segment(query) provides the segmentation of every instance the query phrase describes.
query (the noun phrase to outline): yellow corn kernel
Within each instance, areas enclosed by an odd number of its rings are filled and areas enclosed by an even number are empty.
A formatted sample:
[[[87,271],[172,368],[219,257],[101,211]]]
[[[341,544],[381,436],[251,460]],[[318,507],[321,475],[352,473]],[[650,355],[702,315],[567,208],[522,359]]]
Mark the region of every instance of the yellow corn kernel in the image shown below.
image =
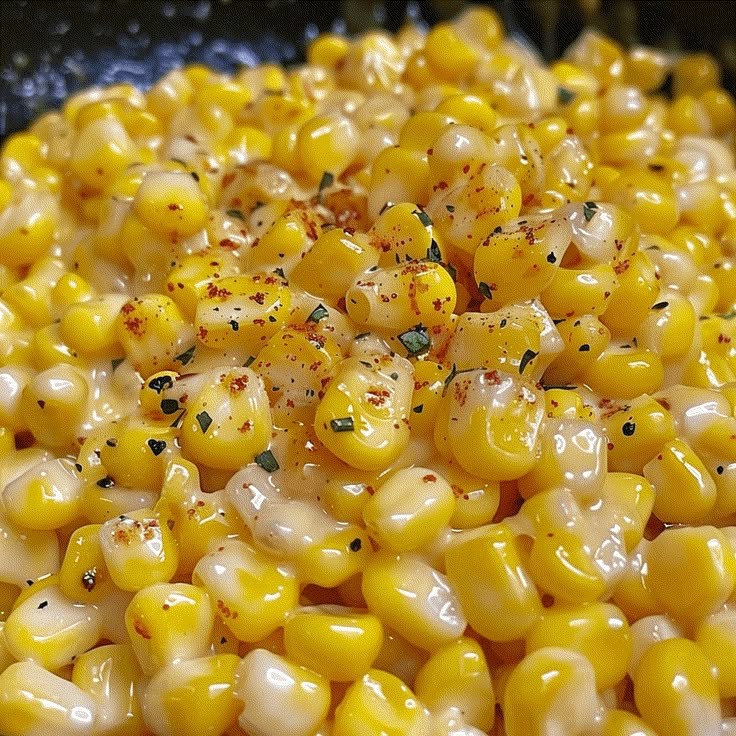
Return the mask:
[[[575,418],[564,418],[557,421],[547,421],[541,433],[541,459],[528,474],[519,479],[519,493],[525,498],[551,488],[564,488],[570,490],[577,498],[595,498],[602,488],[605,481],[607,467],[606,440],[601,429],[593,423]]]
[[[416,549],[430,542],[448,523],[454,512],[455,498],[452,488],[445,479],[426,468],[415,467],[399,470],[381,485],[363,508],[363,518],[367,529],[379,542],[382,548],[400,552]]]
[[[123,736],[135,736],[144,726],[138,699],[141,690],[138,681],[142,675],[133,651],[130,645],[111,644],[98,647],[83,654],[75,660],[71,681],[85,693],[91,695],[95,701],[97,714],[96,723],[111,732]]]
[[[634,673],[634,697],[637,708],[646,722],[659,732],[677,736],[688,736],[698,731],[718,733],[720,726],[720,706],[717,681],[711,670],[703,652],[694,642],[680,637],[654,643],[645,653]]]
[[[26,588],[29,580],[34,581],[58,572],[60,556],[58,538],[54,532],[26,530],[18,527],[10,522],[6,517],[4,511],[0,510],[0,571],[0,579],[5,583],[10,583],[20,588]]]
[[[121,308],[115,324],[116,337],[123,347],[127,357],[144,379],[159,371],[176,368],[176,362],[181,340],[186,338],[190,328],[184,319],[175,303],[168,296],[152,293],[139,297],[135,297],[124,304]]]
[[[238,719],[240,726],[248,733],[267,733],[271,736],[311,736],[326,717],[331,699],[329,684],[322,676],[283,657],[263,649],[254,649],[243,658],[236,671],[236,696],[246,704]]]
[[[323,219],[314,209],[303,206],[286,209],[262,235],[249,251],[249,265],[252,270],[270,271],[276,268],[283,268],[287,274],[310,249],[320,233],[320,229]]]
[[[70,599],[76,601],[94,603],[100,601],[110,594],[114,586],[106,567],[100,543],[101,524],[91,524],[77,528],[70,538],[60,570],[58,582],[61,592]]]
[[[496,127],[497,113],[483,98],[470,94],[461,93],[448,96],[436,106],[435,111],[456,120],[459,124],[473,127],[484,133],[490,133]]]
[[[103,556],[110,576],[117,587],[123,590],[134,592],[156,583],[167,582],[173,577],[178,565],[178,556],[175,538],[165,522],[157,513],[150,509],[142,508],[109,520],[103,524],[99,533]]]
[[[602,314],[606,311],[610,297],[619,286],[614,269],[610,264],[605,263],[581,269],[563,267],[556,270],[548,285],[540,294],[540,298],[545,307],[552,316],[561,318],[565,317],[569,318],[586,314]]]
[[[473,639],[463,637],[435,652],[417,674],[415,681],[415,690],[418,698],[435,714],[450,708],[459,708],[466,723],[484,732],[488,731],[493,727],[495,716],[495,697],[489,669],[483,651],[478,643]]]
[[[277,565],[276,561],[244,542],[236,540],[224,540],[217,548],[200,559],[194,570],[192,579],[195,584],[204,586],[216,604],[217,614],[240,641],[254,642],[261,640],[282,626],[287,614],[296,607],[299,593],[297,580],[289,569]]]
[[[537,222],[532,217],[519,220],[513,220],[494,230],[481,242],[474,255],[474,274],[477,283],[486,285],[486,291],[492,294],[494,305],[534,298],[542,291],[548,287],[554,278],[571,238],[570,225],[562,218],[551,220],[544,218]],[[482,292],[487,299],[489,294]]]
[[[608,462],[610,470],[627,472],[640,473],[645,465],[658,453],[666,443],[676,438],[675,424],[672,415],[662,404],[648,396],[642,396],[626,402],[605,401],[602,406],[602,416],[608,438]]]
[[[30,595],[22,601],[18,600],[14,609],[7,619],[3,632],[6,646],[16,660],[30,659],[49,670],[56,670],[70,663],[77,657],[95,645],[100,638],[101,630],[100,614],[95,607],[73,602],[61,593],[57,585],[51,584],[35,592],[30,590]]]
[[[345,294],[348,315],[359,325],[398,332],[409,330],[413,325],[422,324],[429,327],[437,325],[448,324],[456,304],[457,294],[455,285],[448,271],[435,262],[413,262],[402,266],[374,270],[358,278]]]
[[[284,644],[287,657],[295,663],[311,669],[332,681],[351,682],[360,678],[369,670],[383,646],[384,632],[380,619],[371,614],[353,612],[348,609],[342,610],[329,607],[315,607],[296,612],[288,618],[284,627]]]
[[[627,550],[632,551],[641,541],[654,504],[655,496],[655,490],[645,477],[631,473],[608,472],[605,479],[603,494],[604,498],[618,507],[617,519],[622,528],[623,536]]]
[[[560,647],[580,653],[590,661],[595,672],[597,690],[601,691],[614,686],[625,677],[632,654],[632,640],[626,617],[617,607],[609,603],[594,603],[588,606],[552,608],[544,611],[541,617],[526,634],[526,649],[527,653],[546,647]]]
[[[663,178],[652,172],[631,167],[622,169],[620,176],[602,189],[603,198],[628,210],[636,222],[647,232],[665,235],[677,224],[679,213],[677,201],[671,184]]]
[[[312,179],[319,182],[326,171],[336,178],[348,168],[358,152],[358,132],[353,122],[348,117],[319,115],[310,119],[302,125],[297,136],[297,153],[304,171]]]
[[[528,654],[515,668],[508,679],[505,689],[503,703],[504,724],[508,736],[521,736],[534,733],[577,733],[593,727],[598,708],[594,669],[589,660],[577,652],[557,647],[545,647]]]
[[[736,650],[736,615],[732,608],[709,614],[699,625],[694,639],[717,672],[719,693],[721,698],[732,698],[736,692],[736,669],[734,665],[734,654]]]
[[[720,89],[711,89],[706,91],[700,96],[700,100],[709,118],[712,131],[717,136],[722,135],[732,128],[736,119],[736,103],[732,94],[726,90]]]
[[[642,347],[633,346],[628,343],[624,345],[610,344],[596,360],[592,362],[582,374],[582,380],[595,392],[618,399],[632,399],[641,395],[654,393],[661,388],[664,380],[664,370],[661,357],[656,353]]]
[[[646,251],[638,251],[627,257],[614,267],[618,283],[618,289],[612,294],[601,320],[615,336],[629,340],[649,312],[650,307],[657,301],[660,289],[654,265]]]
[[[216,253],[209,250],[204,252],[186,256],[179,261],[168,274],[165,287],[167,293],[178,306],[184,316],[193,323],[200,293],[206,290],[207,284],[218,278],[235,276],[240,273],[240,266],[238,258],[233,254],[219,249]]]
[[[89,283],[83,278],[77,274],[70,272],[66,272],[60,277],[51,293],[51,297],[53,305],[61,308],[88,301],[94,297],[94,291]]]
[[[349,41],[340,35],[324,33],[318,36],[315,40],[311,42],[307,49],[307,61],[311,65],[323,66],[329,68],[335,68],[342,59],[344,59],[349,49]]]
[[[736,562],[731,544],[721,531],[711,526],[668,528],[651,542],[647,557],[649,571],[648,585],[666,612],[678,620],[696,622],[702,620],[706,614],[723,604],[733,590],[736,571]]]
[[[315,584],[325,588],[334,588],[360,572],[364,567],[371,553],[370,542],[366,533],[358,526],[350,525],[330,534],[320,541],[316,541],[295,558],[299,577],[302,582]]]
[[[449,24],[438,24],[427,34],[424,51],[427,61],[431,69],[439,78],[452,82],[459,81],[472,73],[478,61],[478,53],[471,45],[467,44]]]
[[[508,525],[500,523],[485,528],[483,533],[474,535],[463,541],[449,547],[446,553],[446,563],[448,579],[454,585],[470,624],[478,633],[494,641],[513,641],[522,638],[541,612],[542,606],[538,593],[523,565],[513,533]]]
[[[29,529],[47,530],[58,529],[78,519],[82,513],[82,482],[71,460],[63,458],[48,461],[37,465],[6,485],[2,493],[2,499],[7,517],[13,523]]]
[[[404,147],[390,147],[383,150],[373,161],[368,199],[368,208],[370,217],[376,219],[386,205],[401,202],[428,202],[430,187],[430,172],[425,151],[410,150]]]
[[[444,367],[430,360],[417,360],[414,364],[414,390],[412,396],[412,409],[410,417],[412,433],[416,436],[432,436],[435,421],[447,372]]]
[[[386,208],[375,221],[368,232],[369,242],[379,255],[379,265],[386,268],[411,260],[431,259],[438,261],[442,255],[434,251],[440,247],[435,240],[437,235],[429,217],[421,207],[408,203],[399,203]]]
[[[276,275],[261,273],[226,277],[207,281],[202,288],[197,306],[194,325],[198,340],[206,346],[215,348],[242,347],[254,354],[277,332],[285,325],[290,305],[290,293],[284,281]]]
[[[187,411],[181,431],[181,442],[184,455],[209,467],[227,470],[235,470],[267,448],[271,431],[271,418],[268,400],[261,378],[248,368],[238,368],[225,371],[213,370],[198,393],[187,402]]]
[[[187,172],[148,172],[137,192],[133,203],[134,211],[143,223],[157,234],[173,238],[186,237],[193,235],[205,226],[207,215],[207,204],[198,184]]]
[[[379,552],[371,557],[363,573],[362,590],[370,611],[415,646],[432,651],[461,636],[467,624],[460,602],[452,585],[444,575],[431,567],[422,558],[410,553],[397,555],[386,552]]]
[[[209,642],[214,620],[214,605],[206,591],[199,587],[183,583],[163,583],[151,585],[137,592],[125,612],[125,622],[132,646],[143,672],[150,675],[166,666],[204,655]]]
[[[53,323],[37,330],[34,335],[32,344],[34,365],[41,371],[64,363],[83,369],[84,363],[78,353],[65,343],[61,337],[58,323]]]
[[[160,489],[165,467],[175,446],[176,430],[169,426],[154,426],[134,420],[129,420],[111,431],[100,451],[100,459],[108,474],[108,478],[112,478],[116,484],[131,488],[137,488],[154,491]]]
[[[542,390],[525,377],[496,371],[473,370],[459,375],[449,382],[446,394],[442,400],[435,429],[435,443],[441,454],[453,456],[464,470],[477,477],[490,480],[512,480],[528,473],[537,461],[538,435],[545,410]],[[518,369],[522,374],[530,360],[531,353],[526,353]]]
[[[290,273],[290,281],[314,295],[336,301],[343,296],[358,277],[378,264],[379,252],[370,240],[364,235],[339,228],[334,228],[320,234],[311,247]]]
[[[73,736],[93,736],[97,712],[95,699],[76,685],[48,671],[33,661],[13,663],[0,674],[0,721],[3,725],[3,732],[9,736],[26,736],[31,733],[66,734]]]
[[[111,116],[91,121],[79,132],[72,151],[71,166],[73,171],[85,185],[94,189],[101,189],[109,179],[115,176],[136,160],[137,151],[122,123]]]
[[[26,277],[5,289],[3,293],[3,299],[12,307],[30,324],[36,327],[47,325],[52,319],[52,303],[51,298],[52,290],[66,271],[62,261],[54,258],[42,258],[34,263]]]
[[[625,62],[625,71],[624,76],[627,83],[635,85],[645,92],[653,92],[662,85],[670,65],[666,55],[656,49],[642,46],[636,46],[629,50]]]
[[[693,523],[707,515],[715,505],[717,493],[715,483],[702,462],[689,445],[678,437],[663,446],[659,454],[643,467],[644,475],[654,488],[656,493],[653,510],[658,519],[666,523]]]
[[[79,435],[77,423],[81,421],[89,391],[87,381],[79,371],[71,366],[62,363],[35,375],[23,390],[20,405],[27,426],[37,440],[47,447],[63,450],[67,450],[76,442]]]
[[[674,64],[673,73],[673,79],[674,91],[676,95],[686,93],[698,95],[708,90],[717,88],[720,81],[721,72],[717,61],[708,53],[694,53],[685,55]]]
[[[603,721],[603,727],[602,736],[657,736],[655,732],[639,717],[634,714],[624,710],[614,709],[606,712]]]
[[[336,376],[330,384],[316,410],[314,426],[318,438],[332,453],[352,467],[364,470],[380,470],[386,467],[401,454],[409,440],[409,421],[413,383],[410,365],[402,357],[373,356],[368,366],[357,357],[346,359],[339,364]]]
[[[630,623],[644,617],[662,613],[661,605],[652,592],[648,584],[649,572],[646,558],[649,542],[644,538],[630,553],[628,563],[621,578],[615,588],[612,600],[625,614]]]
[[[199,736],[203,734],[220,734],[226,732],[236,724],[242,704],[235,696],[235,673],[241,661],[235,654],[218,654],[165,666],[154,674],[141,699],[141,706],[146,724],[153,732],[162,736]]]
[[[333,732],[334,736],[360,736],[365,733],[380,733],[389,736],[416,736],[428,732],[430,725],[430,716],[428,711],[409,688],[397,677],[383,670],[372,669],[349,687],[335,713]]]
[[[564,318],[553,320],[565,347],[552,361],[545,373],[545,383],[552,386],[556,385],[563,386],[577,379],[586,369],[590,364],[597,360],[608,346],[610,341],[610,332],[597,316],[583,314],[578,317]]]

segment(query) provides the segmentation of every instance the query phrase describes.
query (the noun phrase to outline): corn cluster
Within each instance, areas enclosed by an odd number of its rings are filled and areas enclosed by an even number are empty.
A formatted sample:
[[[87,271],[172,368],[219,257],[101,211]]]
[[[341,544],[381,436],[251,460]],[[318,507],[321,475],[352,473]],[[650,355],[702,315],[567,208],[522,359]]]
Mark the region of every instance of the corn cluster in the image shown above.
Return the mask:
[[[596,736],[736,734],[736,106],[705,55],[672,59],[644,47],[628,51],[589,31],[550,68],[507,38],[492,10],[471,9],[452,23],[347,39],[327,34],[312,42],[306,65],[288,72],[268,63],[228,77],[198,65],[170,72],[145,94],[127,85],[85,91],[6,142],[0,156],[0,728],[2,736]],[[656,93],[672,73],[674,100]]]

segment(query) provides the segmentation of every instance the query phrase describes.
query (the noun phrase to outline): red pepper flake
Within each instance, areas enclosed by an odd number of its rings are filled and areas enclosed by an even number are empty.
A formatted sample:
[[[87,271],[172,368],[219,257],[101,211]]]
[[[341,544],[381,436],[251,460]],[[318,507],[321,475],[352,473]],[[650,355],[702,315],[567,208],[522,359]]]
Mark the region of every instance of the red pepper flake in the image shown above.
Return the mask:
[[[183,210],[183,206],[181,204],[175,203],[169,203],[168,205],[168,209],[172,211],[174,211]]]
[[[124,304],[121,309],[121,313],[126,315],[130,313],[135,309],[135,305],[129,302],[125,304]]]
[[[254,294],[249,296],[248,298],[253,301],[260,305],[263,305],[265,301],[265,293],[261,292],[257,292]]]
[[[142,336],[144,332],[143,328],[144,322],[141,318],[137,317],[132,317],[125,320],[123,324],[128,331],[132,334],[138,337]]]
[[[139,620],[135,620],[134,624],[134,628],[135,632],[141,636],[144,640],[151,640],[152,636],[143,623]]]
[[[236,395],[240,393],[245,390],[249,382],[249,378],[246,374],[238,377],[231,380],[229,384],[229,389],[230,393]]]
[[[438,477],[432,474],[427,474],[422,477],[423,482],[427,483],[432,482],[436,482]]]
[[[202,325],[200,325],[199,329],[198,327],[197,335],[200,340],[204,341],[207,339],[208,335],[208,330]]]
[[[219,287],[213,282],[209,282],[206,287],[207,291],[207,297],[211,299],[218,298],[225,298],[231,296],[233,292],[231,292],[225,288]]]
[[[250,420],[246,420],[239,428],[238,426],[238,431],[242,433],[245,433],[251,430],[253,425],[252,424]]]

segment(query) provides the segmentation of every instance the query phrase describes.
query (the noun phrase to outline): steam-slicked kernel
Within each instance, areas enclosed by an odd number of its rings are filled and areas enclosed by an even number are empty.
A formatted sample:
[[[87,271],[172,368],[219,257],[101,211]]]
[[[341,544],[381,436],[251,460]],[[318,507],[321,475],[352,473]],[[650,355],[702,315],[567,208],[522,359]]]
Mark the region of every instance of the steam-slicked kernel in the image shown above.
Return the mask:
[[[136,592],[156,583],[167,582],[173,577],[178,565],[178,553],[175,539],[165,520],[153,510],[144,508],[109,520],[103,524],[100,530],[100,538],[102,553],[110,575],[117,587],[127,591]]]
[[[97,603],[112,593],[114,586],[106,567],[100,542],[101,524],[92,524],[78,527],[70,537],[59,575],[59,589],[71,600],[88,603]]]
[[[513,641],[522,638],[542,610],[542,605],[535,586],[527,573],[511,529],[507,524],[501,523],[487,526],[482,534],[474,534],[465,541],[460,541],[446,550],[446,565],[448,578],[455,588],[471,626],[480,634],[494,641]]]
[[[125,613],[126,627],[137,658],[144,673],[150,675],[166,666],[205,655],[214,622],[214,606],[209,595],[203,588],[183,583],[164,583],[149,586],[137,592]]]
[[[57,585],[53,584],[34,592],[22,601],[16,601],[16,606],[6,621],[3,633],[7,648],[17,660],[29,659],[49,670],[58,670],[95,645],[100,637],[101,616],[93,606],[73,602],[61,593]]]
[[[323,606],[297,611],[287,619],[284,629],[284,645],[288,658],[323,675],[331,681],[350,682],[360,678],[373,664],[381,649],[384,639],[384,630],[380,619],[374,615],[335,607]]]
[[[217,614],[238,639],[254,643],[266,637],[282,625],[287,614],[298,604],[298,581],[286,566],[281,566],[274,560],[245,542],[227,539],[197,563],[192,576],[194,583],[205,587],[215,602]]]
[[[430,723],[429,712],[402,680],[392,674],[376,669],[372,669],[349,687],[335,713],[334,736],[362,736],[368,728],[370,733],[384,733],[390,736],[421,736],[429,731]]]
[[[238,719],[241,727],[254,736],[311,736],[327,715],[331,698],[328,682],[320,675],[304,667],[298,666],[285,658],[262,649],[254,649],[245,656],[236,670],[237,683],[235,692],[237,697],[245,702],[245,706]]]
[[[452,582],[416,555],[411,553],[396,555],[386,552],[378,552],[371,558],[363,573],[362,590],[370,611],[416,646],[432,651],[460,636],[468,625]]]
[[[53,531],[35,531],[19,528],[9,520],[2,509],[0,509],[0,580],[7,583],[12,583],[20,587],[26,587],[28,579],[34,581],[45,576],[56,573],[59,568],[60,561],[59,540]]]
[[[55,734],[91,736],[95,733],[96,705],[93,698],[76,685],[48,671],[38,664],[30,661],[13,663],[0,674],[0,722],[3,726],[3,731],[10,736],[23,736]]]

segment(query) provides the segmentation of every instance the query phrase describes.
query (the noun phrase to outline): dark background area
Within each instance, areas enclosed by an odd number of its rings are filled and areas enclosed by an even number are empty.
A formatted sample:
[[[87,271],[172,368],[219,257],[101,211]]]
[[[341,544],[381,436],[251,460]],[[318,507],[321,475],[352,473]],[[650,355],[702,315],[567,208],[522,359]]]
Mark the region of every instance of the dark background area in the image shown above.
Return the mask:
[[[37,114],[59,105],[70,93],[90,85],[128,81],[145,88],[176,65],[197,61],[226,72],[263,60],[292,64],[303,59],[305,44],[318,33],[331,30],[353,34],[377,25],[395,32],[407,18],[429,24],[454,16],[470,3],[459,0],[321,0],[314,2],[283,0],[0,0],[0,136],[25,127]],[[485,3],[499,10],[510,32],[535,44],[547,59],[557,58],[587,24],[602,29],[624,44],[643,43],[675,51],[682,49],[706,50],[718,57],[724,68],[724,82],[733,92],[736,80],[736,3],[731,0],[499,0]]]

